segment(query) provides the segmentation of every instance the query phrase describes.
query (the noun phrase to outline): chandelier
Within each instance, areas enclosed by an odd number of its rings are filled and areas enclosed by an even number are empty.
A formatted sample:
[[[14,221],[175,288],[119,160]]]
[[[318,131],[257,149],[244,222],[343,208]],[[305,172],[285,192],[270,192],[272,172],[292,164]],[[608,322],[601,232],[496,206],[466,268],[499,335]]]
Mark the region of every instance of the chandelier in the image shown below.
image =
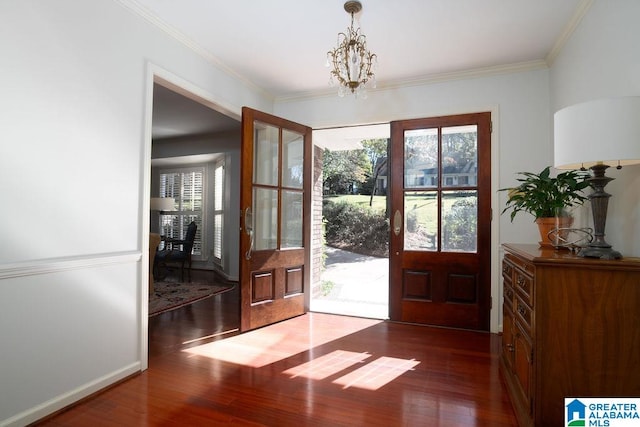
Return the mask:
[[[354,29],[354,14],[362,11],[362,4],[358,1],[347,1],[344,5],[345,11],[351,15],[351,25],[345,33],[341,32],[338,35],[338,42],[337,47],[327,53],[327,67],[331,67],[329,85],[334,86],[338,85],[338,95],[342,98],[348,90],[356,96],[366,97],[366,87],[376,88],[374,72],[377,65],[377,56],[369,52],[366,45],[366,36],[360,33],[360,28]]]

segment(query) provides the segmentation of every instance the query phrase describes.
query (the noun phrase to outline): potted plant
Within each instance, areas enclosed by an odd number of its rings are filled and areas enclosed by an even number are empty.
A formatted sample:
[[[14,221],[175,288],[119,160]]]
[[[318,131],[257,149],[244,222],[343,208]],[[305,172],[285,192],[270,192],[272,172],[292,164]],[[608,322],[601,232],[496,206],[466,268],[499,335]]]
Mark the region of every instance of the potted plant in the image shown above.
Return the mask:
[[[558,227],[570,227],[573,221],[568,213],[567,208],[582,204],[587,198],[582,191],[590,185],[586,179],[590,175],[585,171],[570,170],[559,173],[556,177],[551,177],[549,165],[539,173],[519,172],[517,180],[521,184],[516,187],[505,188],[498,191],[508,191],[508,200],[502,214],[511,209],[510,218],[512,222],[519,212],[525,212],[533,215],[540,230],[541,239],[540,246],[552,246],[547,237],[550,230]],[[557,225],[560,217],[561,224]]]

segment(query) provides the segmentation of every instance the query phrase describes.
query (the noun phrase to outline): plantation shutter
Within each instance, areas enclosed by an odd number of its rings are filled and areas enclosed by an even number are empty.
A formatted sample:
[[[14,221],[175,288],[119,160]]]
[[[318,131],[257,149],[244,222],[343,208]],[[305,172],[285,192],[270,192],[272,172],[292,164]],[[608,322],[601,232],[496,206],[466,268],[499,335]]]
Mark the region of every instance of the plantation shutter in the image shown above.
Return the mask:
[[[160,197],[172,197],[176,200],[175,211],[160,215],[160,234],[168,238],[177,239],[184,239],[189,224],[193,221],[198,225],[192,253],[195,259],[201,258],[203,251],[202,245],[204,193],[204,167],[160,171],[160,188],[159,193]]]
[[[222,240],[223,226],[223,211],[224,207],[223,203],[224,175],[224,164],[220,164],[216,166],[214,174],[214,202],[213,225],[214,229],[213,242],[213,253],[214,261],[221,265],[222,262],[222,246],[223,238]]]

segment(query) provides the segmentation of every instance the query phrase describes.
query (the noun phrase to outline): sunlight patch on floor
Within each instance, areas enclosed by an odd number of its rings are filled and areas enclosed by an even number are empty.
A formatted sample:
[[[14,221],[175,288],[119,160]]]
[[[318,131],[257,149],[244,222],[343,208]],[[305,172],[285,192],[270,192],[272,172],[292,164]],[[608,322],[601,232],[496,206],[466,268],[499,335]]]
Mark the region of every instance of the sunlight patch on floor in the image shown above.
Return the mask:
[[[333,381],[333,383],[340,385],[345,389],[351,387],[355,387],[370,390],[376,390],[417,366],[420,362],[413,359],[408,360],[389,357],[380,357],[374,361],[365,365],[358,369]]]
[[[389,357],[381,357],[369,363],[364,364],[366,359],[373,356],[366,352],[361,353],[342,350],[337,350],[317,358],[282,372],[292,378],[301,377],[316,380],[322,380],[346,370],[356,365],[362,366],[331,382],[338,385],[345,389],[352,387],[370,390],[376,390],[408,371],[413,370],[420,362],[413,359],[409,360]]]
[[[360,353],[341,350],[337,350],[328,354],[313,359],[313,360],[289,369],[283,372],[292,378],[301,377],[317,380],[321,380],[333,375],[354,365],[361,363],[372,355],[365,353]]]
[[[279,361],[321,345],[341,338],[380,323],[380,320],[328,315],[319,313],[307,313],[305,315],[229,338],[185,349],[182,351],[193,356],[200,356],[256,368],[262,367]]]

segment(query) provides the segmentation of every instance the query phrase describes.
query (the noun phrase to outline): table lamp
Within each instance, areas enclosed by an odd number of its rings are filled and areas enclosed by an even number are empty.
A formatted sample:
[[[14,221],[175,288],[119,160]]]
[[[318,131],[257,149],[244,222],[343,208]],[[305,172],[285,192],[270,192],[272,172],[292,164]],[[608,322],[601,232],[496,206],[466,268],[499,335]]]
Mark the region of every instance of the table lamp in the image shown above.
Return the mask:
[[[554,113],[554,166],[559,169],[591,169],[591,176],[588,180],[593,191],[588,197],[591,203],[594,225],[594,238],[589,245],[581,249],[578,255],[583,257],[607,259],[621,258],[620,252],[614,250],[605,240],[605,229],[609,195],[603,188],[613,179],[604,175],[607,167],[614,166],[619,169],[627,165],[640,164],[640,95],[596,100],[570,106]]]
[[[152,197],[150,200],[150,211],[160,211],[161,213],[167,211],[175,211],[175,199],[170,197],[163,198],[159,197]]]

